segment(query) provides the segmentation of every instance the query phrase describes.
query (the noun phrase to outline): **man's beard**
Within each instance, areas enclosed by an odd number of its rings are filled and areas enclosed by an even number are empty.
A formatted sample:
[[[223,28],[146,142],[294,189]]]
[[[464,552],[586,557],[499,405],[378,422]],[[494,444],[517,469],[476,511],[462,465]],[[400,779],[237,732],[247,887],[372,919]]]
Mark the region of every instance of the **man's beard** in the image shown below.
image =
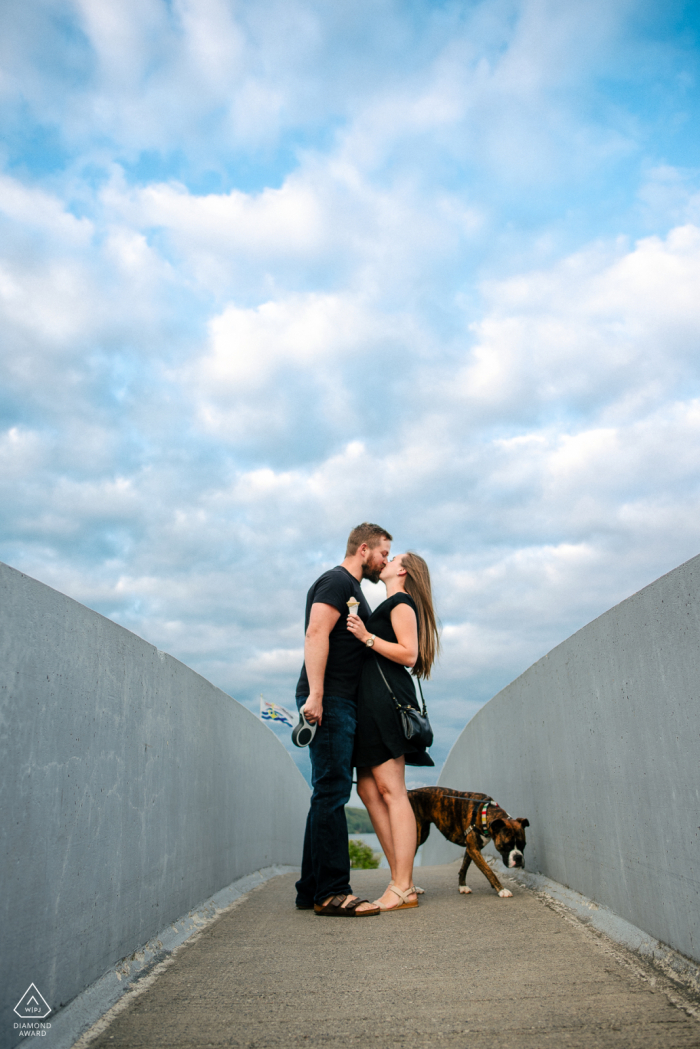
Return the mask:
[[[362,577],[369,580],[373,583],[378,583],[380,580],[381,573],[383,569],[383,565],[377,566],[368,563],[362,566]]]

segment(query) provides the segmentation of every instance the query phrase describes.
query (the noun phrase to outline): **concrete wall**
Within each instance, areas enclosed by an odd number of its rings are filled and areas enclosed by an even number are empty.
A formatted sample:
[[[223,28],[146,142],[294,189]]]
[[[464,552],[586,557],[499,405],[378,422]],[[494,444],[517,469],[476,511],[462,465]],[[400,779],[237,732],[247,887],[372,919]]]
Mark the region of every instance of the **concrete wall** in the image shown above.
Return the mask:
[[[10,1032],[13,1007],[32,981],[54,1009],[68,1002],[113,965],[189,910],[237,878],[271,864],[298,864],[310,789],[273,733],[245,708],[191,670],[123,628],[27,576],[0,564],[0,783],[3,795],[0,857],[2,964],[2,1036]]]
[[[696,557],[607,612],[549,653],[482,708],[463,731],[449,755],[438,781],[443,786],[489,793],[513,815],[530,818],[525,865],[605,905],[641,929],[696,961],[700,959],[700,557]],[[446,862],[461,853],[433,831],[424,848],[423,863]]]

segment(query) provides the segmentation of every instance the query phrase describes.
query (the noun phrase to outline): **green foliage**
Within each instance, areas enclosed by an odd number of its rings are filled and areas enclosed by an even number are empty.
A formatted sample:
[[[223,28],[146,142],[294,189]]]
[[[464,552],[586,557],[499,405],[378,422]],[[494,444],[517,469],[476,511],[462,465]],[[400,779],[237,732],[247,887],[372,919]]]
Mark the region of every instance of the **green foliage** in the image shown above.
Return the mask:
[[[374,831],[369,815],[364,808],[359,808],[346,806],[345,809],[349,834],[358,834],[373,833]]]
[[[370,846],[365,844],[362,841],[350,839],[348,844],[349,848],[350,862],[351,868],[358,869],[374,869],[379,867],[380,861],[380,857],[374,853]]]

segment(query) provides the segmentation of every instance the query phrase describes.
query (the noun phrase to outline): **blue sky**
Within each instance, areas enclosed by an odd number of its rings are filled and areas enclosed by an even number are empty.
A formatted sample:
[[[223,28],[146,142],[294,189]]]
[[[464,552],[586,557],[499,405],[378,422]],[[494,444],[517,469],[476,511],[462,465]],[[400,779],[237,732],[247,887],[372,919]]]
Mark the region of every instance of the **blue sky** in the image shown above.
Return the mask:
[[[317,573],[340,560],[349,527],[368,518],[392,530],[396,549],[414,548],[429,559],[443,628],[444,654],[428,690],[439,766],[460,730],[482,703],[575,629],[700,550],[700,171],[699,16],[697,4],[675,2],[495,0],[474,3],[182,0],[6,0],[0,8],[0,226],[2,559],[123,624],[193,667],[255,710],[259,693],[290,707],[301,658],[304,594]]]

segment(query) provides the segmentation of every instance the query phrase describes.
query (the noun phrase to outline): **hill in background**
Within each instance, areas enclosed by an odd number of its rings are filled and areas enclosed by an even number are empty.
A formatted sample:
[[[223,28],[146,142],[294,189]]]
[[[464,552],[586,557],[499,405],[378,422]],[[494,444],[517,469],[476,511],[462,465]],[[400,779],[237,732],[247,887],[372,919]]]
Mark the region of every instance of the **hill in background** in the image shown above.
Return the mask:
[[[363,808],[358,808],[346,806],[345,810],[346,814],[349,835],[360,833],[374,833],[374,829],[372,825],[367,811]]]

